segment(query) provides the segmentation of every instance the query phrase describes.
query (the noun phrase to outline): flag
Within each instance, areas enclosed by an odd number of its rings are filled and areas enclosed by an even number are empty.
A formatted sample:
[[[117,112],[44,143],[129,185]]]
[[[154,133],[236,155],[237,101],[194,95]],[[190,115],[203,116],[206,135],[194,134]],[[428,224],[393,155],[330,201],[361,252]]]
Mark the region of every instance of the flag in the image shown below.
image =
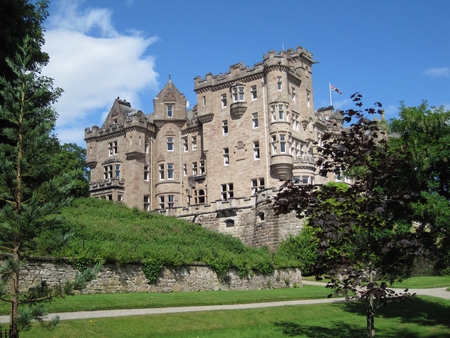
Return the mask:
[[[332,91],[336,91],[338,94],[342,94],[342,93],[339,89],[334,86],[335,85],[330,84],[331,88]]]

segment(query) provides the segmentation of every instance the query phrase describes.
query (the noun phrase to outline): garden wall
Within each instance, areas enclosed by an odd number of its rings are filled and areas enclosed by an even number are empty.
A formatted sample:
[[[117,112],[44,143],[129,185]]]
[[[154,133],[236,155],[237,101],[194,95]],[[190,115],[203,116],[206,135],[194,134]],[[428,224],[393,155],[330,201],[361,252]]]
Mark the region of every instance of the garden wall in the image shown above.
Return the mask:
[[[105,264],[97,279],[91,281],[83,293],[106,293],[129,292],[178,292],[220,290],[252,290],[302,286],[302,280],[301,271],[297,268],[277,270],[268,275],[264,275],[256,273],[243,278],[239,277],[235,270],[231,270],[227,273],[219,275],[207,265],[199,263],[194,265],[179,267],[165,267],[161,273],[156,284],[149,284],[143,273],[141,264],[130,264],[119,266],[112,264]],[[76,270],[74,266],[66,262],[42,261],[29,261],[21,272],[22,286],[25,289],[38,285],[44,280],[49,285],[58,284],[74,277]]]

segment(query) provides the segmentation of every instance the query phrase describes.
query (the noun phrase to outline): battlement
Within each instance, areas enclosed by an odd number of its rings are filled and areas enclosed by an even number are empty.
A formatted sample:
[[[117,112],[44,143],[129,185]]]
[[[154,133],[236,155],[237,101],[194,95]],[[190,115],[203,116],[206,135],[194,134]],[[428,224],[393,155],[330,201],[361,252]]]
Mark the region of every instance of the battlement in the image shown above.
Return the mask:
[[[218,86],[227,83],[237,81],[238,79],[245,82],[246,77],[253,80],[257,75],[261,77],[267,67],[274,66],[282,66],[289,68],[292,64],[299,63],[298,68],[297,66],[293,67],[297,69],[304,64],[309,67],[314,63],[311,53],[299,46],[295,49],[289,49],[286,51],[280,51],[278,54],[273,50],[263,55],[263,62],[255,63],[252,69],[241,62],[231,65],[228,72],[215,75],[211,73],[207,73],[204,78],[197,76],[194,79],[194,91],[211,86]]]
[[[291,48],[285,51],[284,50],[280,51],[277,55],[276,51],[272,50],[268,52],[269,53],[263,55],[263,59],[265,63],[268,59],[285,59],[290,60],[288,59],[302,58],[306,61],[309,61],[311,64],[314,63],[313,59],[313,55],[308,51],[299,45],[295,50]]]

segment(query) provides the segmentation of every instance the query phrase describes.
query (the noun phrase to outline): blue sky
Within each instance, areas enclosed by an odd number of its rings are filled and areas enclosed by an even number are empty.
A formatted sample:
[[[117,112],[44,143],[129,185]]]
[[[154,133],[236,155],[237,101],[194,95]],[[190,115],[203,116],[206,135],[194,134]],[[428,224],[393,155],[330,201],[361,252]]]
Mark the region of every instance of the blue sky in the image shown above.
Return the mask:
[[[230,65],[241,62],[250,67],[262,60],[262,55],[268,51],[286,49],[301,46],[311,52],[318,63],[313,66],[314,99],[316,109],[330,104],[328,82],[341,90],[343,94],[333,93],[333,105],[339,109],[354,108],[349,96],[355,92],[362,93],[367,108],[377,101],[382,102],[388,118],[395,117],[402,100],[408,106],[416,106],[426,99],[430,105],[450,107],[450,1],[442,0],[387,0],[369,1],[347,0],[334,1],[316,0],[287,0],[283,1],[239,0],[218,1],[206,0],[87,0],[53,0],[49,9],[50,15],[46,23],[46,44],[43,49],[50,54],[50,64],[44,70],[44,74],[53,77],[56,85],[66,90],[55,107],[59,115],[56,132],[62,142],[74,142],[84,147],[84,128],[101,124],[114,99],[119,96],[147,114],[153,111],[153,100],[171,76],[174,83],[193,105],[197,102],[193,89],[194,77],[228,72]]]

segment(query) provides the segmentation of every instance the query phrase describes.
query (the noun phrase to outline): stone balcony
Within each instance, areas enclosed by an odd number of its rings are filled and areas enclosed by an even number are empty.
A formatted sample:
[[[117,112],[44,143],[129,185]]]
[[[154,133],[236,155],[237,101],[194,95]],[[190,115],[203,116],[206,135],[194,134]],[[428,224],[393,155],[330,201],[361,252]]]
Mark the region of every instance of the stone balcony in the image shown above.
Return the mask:
[[[246,111],[247,109],[247,102],[241,101],[237,102],[235,102],[230,105],[230,111],[232,118],[238,119],[242,117]]]

